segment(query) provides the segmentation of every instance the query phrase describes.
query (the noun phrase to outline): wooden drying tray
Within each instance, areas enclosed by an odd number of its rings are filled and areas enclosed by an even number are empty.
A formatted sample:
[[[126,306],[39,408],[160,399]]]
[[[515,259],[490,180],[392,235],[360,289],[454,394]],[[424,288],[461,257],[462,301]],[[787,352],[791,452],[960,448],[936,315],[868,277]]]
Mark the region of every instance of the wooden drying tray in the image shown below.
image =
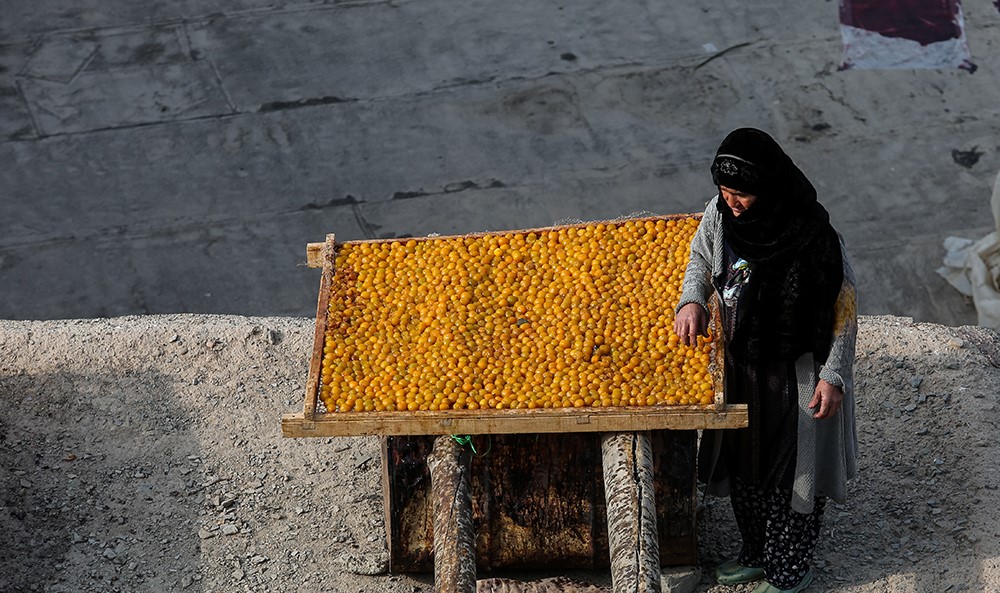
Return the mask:
[[[725,404],[722,386],[722,342],[715,347],[714,366],[720,370],[714,373],[716,402],[709,405],[634,407],[477,410],[357,412],[325,413],[317,410],[325,332],[337,244],[332,233],[323,243],[307,244],[307,266],[322,269],[313,347],[303,412],[283,415],[281,423],[284,437],[314,437],[380,435],[392,436],[409,435],[558,433],[567,432],[625,432],[665,429],[686,430],[743,428],[749,423],[746,405]],[[503,232],[508,233],[543,232],[584,225],[568,225]],[[445,237],[411,238],[417,241],[484,236],[489,232]],[[698,215],[652,216],[652,220],[689,218]],[[717,311],[713,316],[714,336],[720,336]],[[398,239],[350,242],[357,243],[374,243],[400,240]]]

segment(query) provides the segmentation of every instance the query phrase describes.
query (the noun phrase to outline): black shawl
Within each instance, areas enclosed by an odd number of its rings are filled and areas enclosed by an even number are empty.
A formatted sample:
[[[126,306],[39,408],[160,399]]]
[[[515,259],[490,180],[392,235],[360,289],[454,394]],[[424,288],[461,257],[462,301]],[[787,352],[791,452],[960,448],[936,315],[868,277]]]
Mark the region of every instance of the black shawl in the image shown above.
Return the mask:
[[[732,342],[728,346],[737,361],[783,360],[792,361],[810,351],[818,362],[826,362],[832,339],[834,308],[843,280],[843,266],[839,237],[829,222],[829,214],[817,200],[816,190],[806,177],[770,136],[755,128],[742,128],[731,133],[720,146],[712,166],[713,179],[716,184],[758,196],[757,200],[739,216],[735,216],[720,195],[717,205],[721,213],[724,237],[736,254],[750,262],[752,271],[747,315],[739,315]]]

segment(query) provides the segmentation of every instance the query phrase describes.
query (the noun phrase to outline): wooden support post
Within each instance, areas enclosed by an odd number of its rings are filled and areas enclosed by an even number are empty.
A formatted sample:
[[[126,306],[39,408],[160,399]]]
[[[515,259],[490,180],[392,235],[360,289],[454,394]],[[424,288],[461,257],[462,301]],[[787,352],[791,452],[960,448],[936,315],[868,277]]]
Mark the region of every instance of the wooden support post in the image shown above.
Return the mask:
[[[475,536],[472,518],[472,504],[470,471],[471,455],[450,436],[444,435],[436,438],[427,462],[430,473],[432,494],[435,589],[436,593],[476,593],[476,577]]]
[[[653,482],[653,456],[649,432],[626,433],[603,433],[601,439],[612,583],[612,593],[661,593],[661,581],[659,545],[657,533],[657,520]]]

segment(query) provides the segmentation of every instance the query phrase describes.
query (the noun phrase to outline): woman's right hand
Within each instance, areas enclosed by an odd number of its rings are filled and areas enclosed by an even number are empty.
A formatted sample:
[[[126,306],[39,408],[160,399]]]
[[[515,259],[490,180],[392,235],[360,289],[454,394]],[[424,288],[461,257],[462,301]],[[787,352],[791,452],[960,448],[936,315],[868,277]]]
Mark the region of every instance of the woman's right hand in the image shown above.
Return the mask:
[[[707,314],[704,308],[698,303],[688,303],[679,310],[675,318],[674,327],[674,332],[679,338],[681,342],[688,346],[692,346],[696,345],[698,335],[708,337],[708,331]]]

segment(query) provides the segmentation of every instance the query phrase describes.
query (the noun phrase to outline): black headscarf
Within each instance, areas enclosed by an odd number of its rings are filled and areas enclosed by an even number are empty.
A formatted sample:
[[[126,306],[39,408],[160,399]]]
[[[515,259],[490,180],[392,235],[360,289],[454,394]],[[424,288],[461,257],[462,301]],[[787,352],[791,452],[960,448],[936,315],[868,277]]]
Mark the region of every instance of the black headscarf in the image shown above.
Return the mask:
[[[714,184],[757,196],[757,200],[739,216],[735,216],[720,195],[717,206],[722,215],[724,237],[735,253],[752,264],[751,291],[746,315],[740,314],[730,347],[737,358],[749,362],[760,360],[794,360],[806,352],[812,352],[819,363],[826,362],[831,342],[835,303],[843,281],[843,266],[839,237],[829,222],[829,214],[817,200],[816,190],[803,173],[767,133],[753,128],[741,128],[730,133],[719,147],[711,168]]]

